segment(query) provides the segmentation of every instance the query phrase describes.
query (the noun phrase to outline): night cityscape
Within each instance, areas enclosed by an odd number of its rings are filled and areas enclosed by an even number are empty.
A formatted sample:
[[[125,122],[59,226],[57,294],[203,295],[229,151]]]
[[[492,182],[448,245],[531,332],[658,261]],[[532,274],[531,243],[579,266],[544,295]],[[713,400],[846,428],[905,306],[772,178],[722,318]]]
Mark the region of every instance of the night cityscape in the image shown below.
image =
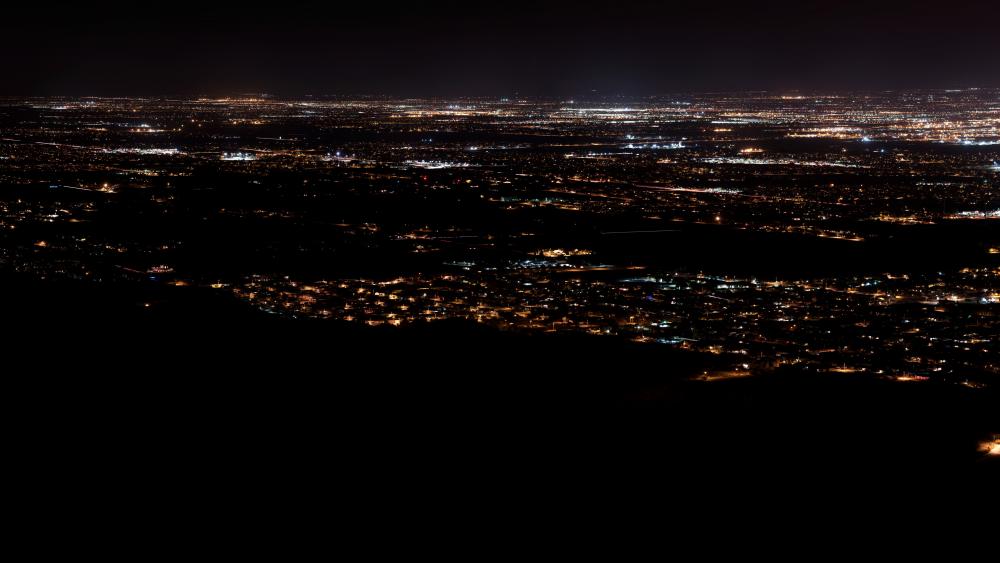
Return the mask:
[[[0,92],[0,269],[14,397],[64,414],[74,422],[46,422],[62,456],[87,457],[119,448],[114,438],[86,447],[91,435],[118,436],[131,443],[185,442],[226,464],[229,450],[273,451],[319,471],[302,453],[318,447],[364,463],[349,470],[387,480],[398,462],[447,482],[426,464],[481,463],[506,476],[531,467],[613,467],[629,480],[660,479],[666,472],[864,470],[869,475],[995,474],[1000,454],[1000,44],[985,22],[997,6],[974,2],[934,16],[890,2],[856,27],[840,52],[826,46],[849,16],[777,1],[757,36],[743,27],[744,7],[722,17],[687,1],[671,8],[638,1],[635,13],[596,16],[557,1],[522,26],[516,11],[501,15],[444,1],[426,9],[376,17],[361,8],[318,8],[314,18],[282,12],[273,20],[207,8],[201,19],[110,15],[85,29],[90,13],[69,6],[46,24],[53,41],[24,57],[9,49],[37,27],[4,24],[6,73]],[[940,36],[968,53],[958,60],[927,49],[910,30],[936,19]],[[660,24],[677,37],[675,72],[656,71]],[[577,38],[581,29],[604,39],[600,50]],[[692,51],[709,30],[726,38]],[[28,374],[52,370],[40,392]],[[136,455],[154,464],[159,454],[143,445]],[[744,44],[754,45],[741,63],[730,56]],[[312,75],[325,52],[333,70]],[[170,52],[184,24],[190,41]],[[783,47],[794,40],[814,61]],[[717,63],[715,76],[696,70]]]
[[[709,354],[704,379],[747,376],[788,366],[811,372],[860,373],[899,381],[939,380],[972,388],[988,387],[1000,373],[996,344],[1000,281],[1000,92],[992,89],[835,95],[702,95],[639,101],[440,100],[112,99],[16,99],[3,101],[3,264],[7,270],[46,280],[125,285],[144,300],[136,306],[159,309],[157,294],[167,287],[205,287],[272,315],[394,326],[455,318],[524,333],[579,332]]]

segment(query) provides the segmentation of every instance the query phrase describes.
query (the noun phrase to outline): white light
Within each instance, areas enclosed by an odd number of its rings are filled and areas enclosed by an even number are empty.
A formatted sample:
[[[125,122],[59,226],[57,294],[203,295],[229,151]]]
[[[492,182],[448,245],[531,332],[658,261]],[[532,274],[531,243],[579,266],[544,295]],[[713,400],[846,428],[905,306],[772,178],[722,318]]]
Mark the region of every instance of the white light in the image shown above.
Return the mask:
[[[252,153],[239,152],[231,153],[226,152],[221,155],[221,160],[226,161],[252,161],[256,160],[256,156]]]

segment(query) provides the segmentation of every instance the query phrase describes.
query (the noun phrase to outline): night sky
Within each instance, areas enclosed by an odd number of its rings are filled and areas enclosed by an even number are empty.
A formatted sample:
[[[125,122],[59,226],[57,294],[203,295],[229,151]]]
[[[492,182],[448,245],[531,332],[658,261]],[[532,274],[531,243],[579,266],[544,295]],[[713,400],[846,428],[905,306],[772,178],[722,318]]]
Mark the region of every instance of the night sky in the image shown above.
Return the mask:
[[[38,8],[6,8],[0,27],[0,95],[223,94],[265,92],[282,95],[327,94],[456,95],[642,95],[714,90],[875,89],[913,87],[1000,86],[1000,3],[995,0],[910,1],[734,2],[727,0],[673,1],[539,2],[352,2],[348,8],[337,3],[274,2],[265,10],[249,2],[228,2],[212,7],[182,2],[87,3],[87,7],[37,3]]]

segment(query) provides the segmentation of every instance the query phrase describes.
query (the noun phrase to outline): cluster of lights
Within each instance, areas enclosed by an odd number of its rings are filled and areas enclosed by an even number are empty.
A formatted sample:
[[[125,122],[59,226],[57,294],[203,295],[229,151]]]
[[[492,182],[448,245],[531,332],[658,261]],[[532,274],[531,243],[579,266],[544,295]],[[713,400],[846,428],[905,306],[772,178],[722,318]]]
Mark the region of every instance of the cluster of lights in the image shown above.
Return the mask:
[[[221,154],[220,160],[225,161],[253,161],[257,159],[256,155],[254,153],[244,152],[225,152]]]

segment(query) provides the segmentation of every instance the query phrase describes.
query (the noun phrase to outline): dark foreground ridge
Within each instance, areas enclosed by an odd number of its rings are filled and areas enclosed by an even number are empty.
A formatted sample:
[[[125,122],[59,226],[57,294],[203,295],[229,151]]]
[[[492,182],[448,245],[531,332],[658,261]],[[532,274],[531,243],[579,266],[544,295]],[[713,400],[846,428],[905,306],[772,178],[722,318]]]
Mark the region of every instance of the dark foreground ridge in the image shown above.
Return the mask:
[[[268,464],[294,460],[318,449],[366,465],[400,464],[423,468],[476,461],[510,467],[560,465],[582,468],[609,467],[626,474],[712,469],[817,469],[888,466],[919,476],[941,467],[983,471],[996,465],[976,450],[998,427],[997,389],[975,389],[931,382],[906,383],[842,374],[818,375],[790,371],[733,380],[705,382],[691,378],[712,366],[711,357],[592,336],[521,336],[462,322],[443,322],[398,329],[379,329],[270,316],[200,289],[175,288],[152,300],[137,301],[123,288],[37,281],[6,275],[3,313],[8,322],[7,355],[14,363],[7,379],[26,427],[45,436],[46,450],[59,456],[150,455],[161,447],[223,459],[249,451],[268,454]]]

